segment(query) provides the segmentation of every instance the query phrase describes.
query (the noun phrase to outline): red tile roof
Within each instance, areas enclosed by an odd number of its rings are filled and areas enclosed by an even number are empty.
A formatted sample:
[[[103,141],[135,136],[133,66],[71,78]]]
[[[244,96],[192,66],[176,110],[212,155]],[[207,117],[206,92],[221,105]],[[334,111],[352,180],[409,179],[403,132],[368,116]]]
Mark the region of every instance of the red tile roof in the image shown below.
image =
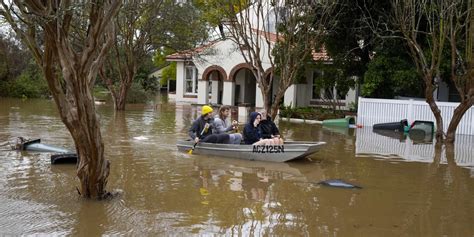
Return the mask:
[[[199,53],[205,50],[206,49],[211,47],[218,42],[222,41],[223,40],[219,40],[211,42],[207,44],[192,49],[180,51],[170,55],[166,56],[166,59],[170,61],[179,60],[192,60],[193,56],[193,54]],[[332,60],[328,55],[326,50],[324,46],[320,50],[316,51],[317,50],[312,50],[312,56],[314,61],[332,61]],[[273,43],[277,42],[278,38],[282,39],[282,36],[274,33],[268,32],[259,31],[255,29],[252,30],[258,32],[259,32],[262,37],[268,37],[268,40]]]
[[[317,52],[316,50],[312,50],[312,57],[314,61],[332,61],[332,60],[327,53],[327,52],[324,46],[319,50]]]
[[[193,49],[185,50],[174,53],[167,56],[166,55],[166,59],[170,61],[179,60],[190,60],[193,58],[192,56],[197,53],[203,52],[205,49],[209,48],[221,40],[216,40],[200,46]]]
[[[325,47],[322,47],[319,51],[313,50],[312,51],[313,60],[316,61],[332,61],[332,60],[328,55],[326,50]],[[257,32],[263,37],[267,37],[268,40],[273,43],[277,42],[278,38],[283,39],[283,37],[282,35],[278,35],[274,33],[270,32],[266,32],[255,29],[252,30],[256,32]]]

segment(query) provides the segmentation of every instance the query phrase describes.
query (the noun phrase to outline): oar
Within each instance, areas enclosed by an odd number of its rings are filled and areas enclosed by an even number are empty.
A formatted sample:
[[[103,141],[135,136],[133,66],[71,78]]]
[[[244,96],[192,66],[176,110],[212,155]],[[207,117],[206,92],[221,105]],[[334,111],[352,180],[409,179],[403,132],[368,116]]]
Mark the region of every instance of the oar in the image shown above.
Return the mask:
[[[192,154],[195,148],[198,143],[199,142],[195,142],[192,148],[192,150],[191,148],[188,152],[188,154]]]
[[[201,137],[206,130],[207,132],[208,127],[209,129],[209,125],[207,122],[204,128],[201,132],[201,133],[199,137]],[[192,150],[191,148],[188,152],[188,154],[192,154],[195,148],[198,143],[199,142],[195,142],[192,148]]]

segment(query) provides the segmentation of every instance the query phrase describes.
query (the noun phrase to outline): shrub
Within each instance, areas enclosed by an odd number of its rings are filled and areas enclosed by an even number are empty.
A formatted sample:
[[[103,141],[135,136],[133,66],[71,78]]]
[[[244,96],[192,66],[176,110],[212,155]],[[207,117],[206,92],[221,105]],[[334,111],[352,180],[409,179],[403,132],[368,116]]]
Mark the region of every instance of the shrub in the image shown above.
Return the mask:
[[[344,113],[341,111],[336,111],[336,113],[334,113],[330,110],[325,108],[303,107],[293,108],[290,106],[284,106],[280,107],[280,117],[293,118],[305,119],[312,120],[323,120],[336,118],[340,118],[344,117]]]
[[[130,88],[128,92],[126,102],[129,103],[146,103],[150,95],[143,89],[142,85],[138,82],[134,82]]]

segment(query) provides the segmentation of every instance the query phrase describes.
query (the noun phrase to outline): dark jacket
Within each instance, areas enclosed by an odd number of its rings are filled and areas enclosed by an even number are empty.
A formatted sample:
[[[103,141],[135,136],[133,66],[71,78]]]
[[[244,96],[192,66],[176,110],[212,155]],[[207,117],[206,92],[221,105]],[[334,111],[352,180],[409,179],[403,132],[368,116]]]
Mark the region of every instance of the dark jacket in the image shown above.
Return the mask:
[[[260,140],[261,138],[260,130],[256,127],[255,128],[253,122],[254,124],[255,118],[260,114],[257,112],[251,112],[250,115],[249,121],[245,126],[243,131],[243,135],[245,143],[248,144],[252,144]]]
[[[213,124],[213,119],[211,118],[210,117],[207,121],[203,119],[203,116],[200,116],[199,118],[194,121],[188,133],[191,138],[194,139],[197,137],[199,137],[199,139],[202,139],[212,134],[212,130],[214,129]],[[206,123],[209,124],[209,127],[206,132],[204,129],[206,125]]]
[[[258,127],[260,130],[262,137],[262,138],[266,139],[271,138],[272,135],[279,135],[279,130],[273,121],[272,122],[270,117],[266,117],[268,118],[264,120],[261,120],[259,125]]]

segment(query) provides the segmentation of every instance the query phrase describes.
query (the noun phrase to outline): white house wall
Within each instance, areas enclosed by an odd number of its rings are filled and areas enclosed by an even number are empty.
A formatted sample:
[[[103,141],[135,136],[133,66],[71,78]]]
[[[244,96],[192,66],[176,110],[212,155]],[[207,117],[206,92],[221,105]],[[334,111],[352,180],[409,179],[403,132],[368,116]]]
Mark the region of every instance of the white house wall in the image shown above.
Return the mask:
[[[235,103],[235,83],[229,81],[225,81],[223,85],[224,89],[223,90],[223,94],[222,103],[226,105],[234,105]]]
[[[177,62],[176,69],[176,79],[177,77],[176,84],[176,100],[179,101],[183,101],[184,97],[184,70],[185,72],[184,66],[184,62]]]
[[[193,60],[200,73],[210,66],[217,65],[221,67],[225,70],[228,75],[235,66],[241,63],[246,63],[240,51],[232,40],[228,39],[215,43],[212,48],[206,50],[200,55]],[[268,52],[266,43],[263,43],[262,48],[262,59],[264,68],[267,69],[271,67],[268,56],[267,52]]]
[[[197,103],[200,104],[208,104],[209,102],[209,90],[208,81],[200,80],[198,80],[198,99]]]

